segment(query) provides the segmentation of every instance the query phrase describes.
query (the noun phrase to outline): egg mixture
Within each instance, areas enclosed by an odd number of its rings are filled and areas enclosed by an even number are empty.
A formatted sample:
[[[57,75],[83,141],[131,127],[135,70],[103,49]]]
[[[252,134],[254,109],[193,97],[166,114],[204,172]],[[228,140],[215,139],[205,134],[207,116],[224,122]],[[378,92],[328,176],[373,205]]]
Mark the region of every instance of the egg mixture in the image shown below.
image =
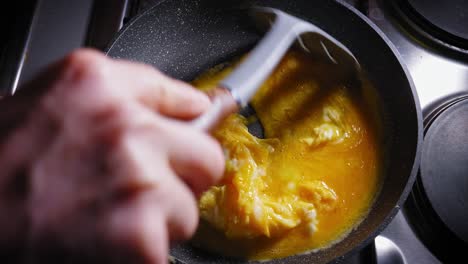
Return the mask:
[[[327,247],[342,238],[366,216],[379,189],[379,172],[380,150],[377,121],[375,117],[375,99],[367,93],[333,81],[333,66],[325,63],[320,63],[298,51],[293,50],[287,53],[275,71],[255,95],[250,103],[256,112],[256,118],[246,118],[238,114],[231,115],[212,133],[224,148],[226,159],[225,173],[221,182],[204,193],[198,201],[202,222],[192,244],[221,254],[252,259],[266,259],[277,258]],[[217,66],[202,75],[192,83],[200,89],[207,90],[213,87],[235,67]],[[249,133],[247,126],[257,120],[263,125],[265,139],[260,139]]]

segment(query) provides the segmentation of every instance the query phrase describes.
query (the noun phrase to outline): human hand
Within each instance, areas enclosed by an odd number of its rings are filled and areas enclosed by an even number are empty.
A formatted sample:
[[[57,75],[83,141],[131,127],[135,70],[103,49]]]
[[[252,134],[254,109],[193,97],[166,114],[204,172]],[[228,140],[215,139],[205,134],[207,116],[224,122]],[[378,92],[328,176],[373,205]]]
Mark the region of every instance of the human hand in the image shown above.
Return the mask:
[[[95,51],[81,50],[73,53],[51,67],[17,96],[0,101],[1,144],[0,155],[0,244],[25,249],[33,262],[52,261],[69,262],[167,263],[168,243],[185,239],[192,235],[198,223],[197,196],[220,178],[224,169],[224,158],[220,147],[216,141],[206,134],[196,130],[183,121],[195,118],[210,106],[209,98],[180,81],[171,79],[149,66],[130,62],[113,60]]]

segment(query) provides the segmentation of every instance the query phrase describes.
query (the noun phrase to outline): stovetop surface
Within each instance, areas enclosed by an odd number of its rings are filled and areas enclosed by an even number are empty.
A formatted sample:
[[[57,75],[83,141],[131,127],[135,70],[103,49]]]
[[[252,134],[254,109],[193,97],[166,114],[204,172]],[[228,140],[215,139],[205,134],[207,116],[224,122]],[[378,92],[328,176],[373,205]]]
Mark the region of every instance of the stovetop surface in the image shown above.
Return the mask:
[[[466,50],[446,42],[443,37],[439,38],[434,36],[428,37],[428,31],[420,28],[418,22],[413,22],[411,15],[399,10],[397,4],[406,5],[405,1],[394,1],[390,4],[383,1],[371,0],[366,3],[364,12],[384,33],[388,37],[400,54],[412,78],[416,88],[425,120],[426,132],[434,126],[428,119],[438,110],[449,102],[455,101],[468,95],[468,64],[466,58]],[[390,239],[399,247],[408,263],[440,263],[440,258],[445,259],[452,249],[448,249],[441,255],[433,254],[434,250],[430,251],[427,246],[435,243],[432,241],[428,241],[425,235],[417,232],[435,232],[436,227],[421,231],[422,222],[429,218],[429,212],[413,203],[413,199],[422,191],[414,188],[409,198],[403,209],[381,235]],[[451,147],[445,156],[441,156],[442,151],[428,154],[424,158],[430,156],[432,160],[424,160],[423,164],[437,166],[441,163],[454,162],[468,163],[468,159],[460,155],[461,161],[455,161]],[[440,172],[434,173],[438,168],[423,168],[418,176],[417,183],[427,181],[427,177],[453,177],[455,173]],[[445,133],[436,143],[440,145],[448,144],[452,134]],[[451,125],[462,125],[467,122],[466,116],[463,120],[448,120],[444,126],[452,122]],[[466,132],[459,131],[457,137],[466,143]],[[438,187],[444,192],[451,193],[450,186],[442,185]],[[466,206],[467,195],[458,197],[463,200],[460,204]],[[415,218],[414,213],[418,210],[422,211],[420,218]],[[425,145],[423,152],[433,151]],[[452,245],[439,245],[437,247],[455,247]],[[458,169],[463,170],[462,164],[458,164]],[[434,241],[443,237],[432,237]],[[445,204],[448,209],[453,204]],[[445,162],[438,162],[441,160],[449,160]],[[467,173],[461,171],[462,175]]]

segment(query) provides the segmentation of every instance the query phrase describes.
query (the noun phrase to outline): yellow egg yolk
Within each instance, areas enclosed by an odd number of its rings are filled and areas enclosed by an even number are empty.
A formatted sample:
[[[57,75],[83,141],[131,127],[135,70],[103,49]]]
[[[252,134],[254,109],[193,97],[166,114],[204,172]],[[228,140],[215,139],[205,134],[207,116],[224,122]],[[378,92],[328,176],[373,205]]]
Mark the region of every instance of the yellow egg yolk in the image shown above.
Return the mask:
[[[367,111],[371,111],[363,98],[344,84],[324,81],[328,78],[333,78],[332,66],[314,61],[298,51],[290,51],[271,76],[258,91],[251,103],[264,130],[265,139],[257,138],[249,133],[246,125],[257,120],[236,114],[230,116],[212,134],[223,146],[226,156],[226,169],[222,181],[203,194],[199,202],[200,214],[203,221],[201,227],[193,243],[221,254],[260,259],[277,258],[310,250],[326,247],[344,236],[366,215],[378,190],[379,184],[379,148],[376,122]],[[193,84],[204,91],[213,87],[231,71],[233,67],[227,67],[221,70],[216,68],[200,76]]]

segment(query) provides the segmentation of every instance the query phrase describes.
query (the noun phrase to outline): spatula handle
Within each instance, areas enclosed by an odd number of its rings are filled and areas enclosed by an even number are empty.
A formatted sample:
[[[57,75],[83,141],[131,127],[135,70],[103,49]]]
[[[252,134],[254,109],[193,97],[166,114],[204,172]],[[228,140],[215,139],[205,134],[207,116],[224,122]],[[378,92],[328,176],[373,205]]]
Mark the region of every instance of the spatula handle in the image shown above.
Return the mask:
[[[208,92],[208,96],[211,98],[212,102],[210,109],[197,118],[195,120],[191,121],[191,125],[200,130],[204,131],[209,132],[226,117],[230,114],[237,112],[239,109],[238,105],[228,89],[218,87],[213,89]]]
[[[283,56],[294,41],[298,33],[295,27],[300,21],[279,11],[274,19],[272,27],[242,63],[228,76],[220,82],[221,87],[226,87],[213,89],[209,95],[213,103],[210,109],[198,118],[192,121],[192,125],[201,130],[208,131],[212,129],[224,118],[231,113],[236,112],[241,107],[245,107],[254,94],[275,68]],[[269,12],[269,9],[264,9],[257,8],[255,12]]]
[[[304,29],[302,21],[294,17],[288,15],[278,10],[257,7],[252,9],[253,17],[263,22],[264,24],[271,23],[270,29],[248,55],[246,59],[229,75],[225,79],[221,81],[221,85],[229,89],[237,102],[241,107],[245,107],[258,89],[270,75],[279,63],[285,54],[297,37]]]

